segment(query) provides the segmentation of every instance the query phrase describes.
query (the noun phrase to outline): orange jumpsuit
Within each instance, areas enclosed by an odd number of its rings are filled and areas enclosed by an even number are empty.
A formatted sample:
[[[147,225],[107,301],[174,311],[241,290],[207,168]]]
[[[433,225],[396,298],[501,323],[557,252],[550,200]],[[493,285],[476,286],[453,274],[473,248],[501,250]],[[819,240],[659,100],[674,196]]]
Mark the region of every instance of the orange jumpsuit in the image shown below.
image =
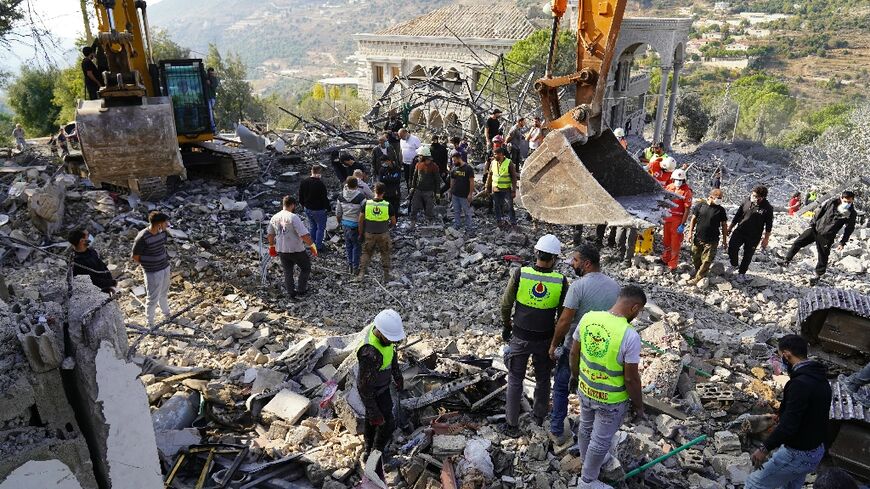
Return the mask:
[[[690,187],[685,183],[679,187],[672,183],[666,186],[665,189],[681,197],[673,200],[675,207],[670,208],[670,215],[664,220],[663,227],[663,240],[664,250],[662,255],[662,259],[671,270],[675,270],[679,263],[680,251],[683,239],[683,234],[677,231],[678,227],[684,222],[684,216],[691,210],[693,193]]]
[[[666,171],[661,168],[662,157],[657,157],[649,164],[648,169],[649,173],[664,187],[671,183],[671,172]]]

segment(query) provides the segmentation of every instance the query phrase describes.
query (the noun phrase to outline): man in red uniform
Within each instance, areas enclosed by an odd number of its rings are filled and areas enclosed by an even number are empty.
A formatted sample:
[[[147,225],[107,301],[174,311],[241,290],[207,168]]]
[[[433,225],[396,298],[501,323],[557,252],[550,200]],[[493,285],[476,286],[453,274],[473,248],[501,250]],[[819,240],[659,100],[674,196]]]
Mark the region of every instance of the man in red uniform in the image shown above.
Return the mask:
[[[663,158],[654,158],[647,167],[648,172],[664,187],[670,184],[673,178],[672,174],[676,167],[676,162],[673,157],[666,156]]]
[[[682,168],[672,171],[672,182],[665,187],[666,190],[679,196],[679,198],[673,200],[675,206],[670,209],[670,215],[663,221],[663,239],[664,251],[661,259],[671,271],[675,271],[678,265],[685,226],[692,204],[692,191],[686,182],[686,172]]]

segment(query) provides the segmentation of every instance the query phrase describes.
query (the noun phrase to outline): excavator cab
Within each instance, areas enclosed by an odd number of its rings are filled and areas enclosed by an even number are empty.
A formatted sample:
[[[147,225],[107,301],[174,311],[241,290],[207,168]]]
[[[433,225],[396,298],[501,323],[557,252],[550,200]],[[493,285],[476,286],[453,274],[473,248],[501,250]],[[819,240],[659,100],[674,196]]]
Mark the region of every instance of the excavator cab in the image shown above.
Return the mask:
[[[533,218],[555,224],[573,225],[586,224],[604,224],[643,227],[657,222],[671,206],[670,196],[622,147],[611,131],[602,124],[602,107],[608,76],[627,0],[606,0],[598,2],[580,2],[577,38],[577,72],[553,77],[552,70],[560,19],[567,9],[567,0],[554,0],[552,6],[554,19],[545,75],[534,84],[541,98],[547,133],[541,145],[525,162],[520,177],[520,194],[522,203]],[[559,96],[561,88],[574,84],[576,107],[564,113]]]

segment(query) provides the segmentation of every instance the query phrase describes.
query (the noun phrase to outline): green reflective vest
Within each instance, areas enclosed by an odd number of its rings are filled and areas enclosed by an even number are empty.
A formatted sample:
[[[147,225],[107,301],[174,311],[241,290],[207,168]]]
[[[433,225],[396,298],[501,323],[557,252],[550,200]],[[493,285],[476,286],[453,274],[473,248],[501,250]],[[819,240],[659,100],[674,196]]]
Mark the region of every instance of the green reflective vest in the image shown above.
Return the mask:
[[[521,305],[535,309],[549,310],[558,308],[563,286],[564,276],[557,272],[541,272],[536,270],[532,267],[523,267],[520,271],[520,277],[517,292],[516,301]]]
[[[395,352],[395,346],[392,344],[386,346],[382,344],[379,338],[375,334],[375,327],[372,323],[368,328],[368,334],[365,340],[357,348],[357,350],[364,345],[368,344],[376,348],[382,356],[382,364],[379,370],[383,372],[390,370]]]
[[[615,404],[623,402],[629,398],[625,385],[623,365],[616,360],[625,334],[630,326],[626,319],[612,314],[606,311],[593,311],[584,315],[578,325],[578,335],[581,345],[580,350],[578,383],[580,391],[589,398],[605,404]]]
[[[389,203],[385,200],[378,201],[372,200],[367,200],[365,204],[365,220],[375,222],[384,222],[389,220]]]
[[[808,201],[811,202],[815,202],[818,198],[818,194],[815,192],[810,192],[808,196]]]
[[[497,189],[512,189],[512,181],[510,171],[511,159],[506,158],[500,163],[494,160],[493,161],[492,166],[493,180]]]
[[[648,147],[648,148],[644,150],[644,159],[650,162],[655,155],[653,151],[652,147]]]

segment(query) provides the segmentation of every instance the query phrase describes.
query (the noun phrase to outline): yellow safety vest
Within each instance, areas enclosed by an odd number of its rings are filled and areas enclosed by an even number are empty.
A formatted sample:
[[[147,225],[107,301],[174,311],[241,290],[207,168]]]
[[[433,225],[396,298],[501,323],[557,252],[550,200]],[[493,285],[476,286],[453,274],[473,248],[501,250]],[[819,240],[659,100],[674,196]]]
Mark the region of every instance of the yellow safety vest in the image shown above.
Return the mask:
[[[605,404],[615,404],[623,402],[629,398],[625,385],[623,365],[616,360],[625,334],[630,326],[626,319],[612,314],[606,311],[593,311],[584,315],[578,325],[578,335],[581,345],[579,363],[579,389],[589,398]]]
[[[361,343],[357,348],[358,349],[367,344],[376,348],[380,353],[382,357],[382,364],[379,370],[382,371],[390,370],[395,352],[395,346],[392,344],[386,346],[381,343],[379,339],[375,334],[375,327],[373,323],[368,327],[369,331],[366,340]]]
[[[384,200],[379,201],[371,200],[367,200],[365,206],[365,220],[375,222],[383,222],[389,220],[389,203]]]
[[[564,276],[557,272],[541,272],[536,270],[532,267],[523,267],[520,271],[520,277],[517,292],[516,300],[518,303],[531,308],[544,310],[558,308],[561,296],[564,279]]]
[[[510,171],[511,159],[506,158],[500,163],[494,160],[492,161],[492,171],[494,179],[495,187],[501,189],[512,189],[512,181]]]
[[[810,202],[814,202],[817,200],[818,196],[816,192],[810,192],[808,196],[808,201]]]

